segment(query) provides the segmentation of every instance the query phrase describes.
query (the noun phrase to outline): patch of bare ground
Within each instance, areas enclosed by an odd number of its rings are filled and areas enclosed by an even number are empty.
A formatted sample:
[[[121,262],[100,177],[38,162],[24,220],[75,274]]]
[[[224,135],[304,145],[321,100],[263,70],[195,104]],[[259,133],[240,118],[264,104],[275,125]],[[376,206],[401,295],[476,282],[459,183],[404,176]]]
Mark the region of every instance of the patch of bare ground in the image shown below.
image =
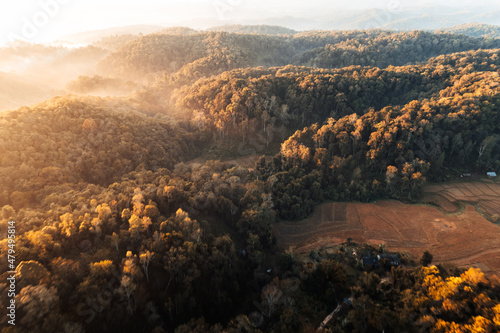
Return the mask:
[[[418,259],[426,249],[433,254],[435,263],[450,263],[460,266],[476,266],[487,272],[500,274],[500,226],[487,220],[474,206],[478,206],[489,214],[500,214],[500,186],[494,183],[469,182],[435,185],[429,185],[424,192],[441,200],[434,203],[440,207],[425,205],[410,205],[395,201],[381,201],[369,204],[357,203],[329,203],[318,206],[312,216],[304,220],[296,222],[280,222],[274,230],[279,246],[285,249],[292,247],[295,253],[307,253],[313,250],[332,247],[346,241],[350,237],[357,243],[384,244],[388,250],[406,252]],[[458,210],[459,202],[465,208]]]
[[[222,159],[221,162],[226,163],[232,164],[243,167],[243,168],[247,168],[251,169],[255,167],[256,163],[262,155],[246,155],[248,156],[244,156],[227,160],[228,159]],[[198,166],[202,165],[205,161],[203,158],[199,157],[195,158],[195,159],[185,162],[186,165],[192,167]]]
[[[500,215],[500,184],[488,179],[465,182],[454,182],[442,184],[435,184],[426,186],[423,190],[423,197],[422,202],[432,204],[437,206],[445,212],[450,213],[457,212],[460,204],[470,204],[476,207],[476,209],[490,219],[494,215]]]

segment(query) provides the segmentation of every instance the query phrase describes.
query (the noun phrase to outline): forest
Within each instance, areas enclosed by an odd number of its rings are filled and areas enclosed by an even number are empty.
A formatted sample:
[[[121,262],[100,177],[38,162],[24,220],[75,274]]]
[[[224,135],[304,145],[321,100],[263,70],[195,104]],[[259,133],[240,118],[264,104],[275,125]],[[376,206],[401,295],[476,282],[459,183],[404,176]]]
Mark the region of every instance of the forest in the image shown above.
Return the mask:
[[[500,171],[500,39],[465,35],[461,30],[443,32],[366,30],[299,32],[276,26],[227,26],[219,31],[198,31],[187,28],[172,28],[146,36],[120,35],[107,37],[81,48],[71,49],[26,44],[0,49],[2,69],[29,55],[36,60],[26,71],[53,65],[54,72],[72,68],[67,77],[43,86],[34,77],[30,82],[6,73],[6,81],[33,87],[39,93],[5,102],[0,117],[0,300],[7,305],[9,253],[14,243],[7,237],[9,227],[15,222],[16,326],[7,325],[8,316],[0,317],[1,333],[24,332],[409,332],[498,332],[500,328],[500,278],[474,267],[456,267],[447,263],[433,264],[432,252],[426,251],[419,257],[345,239],[329,252],[324,249],[301,255],[280,247],[272,230],[279,223],[307,218],[321,202],[368,202],[384,199],[418,203],[424,184],[450,180],[460,174]],[[258,160],[251,167],[237,161],[251,155]]]
[[[440,31],[451,33],[455,33],[462,34],[473,37],[500,38],[500,29],[497,25],[492,25],[476,23],[470,23],[468,24],[464,24],[445,29],[441,29]]]

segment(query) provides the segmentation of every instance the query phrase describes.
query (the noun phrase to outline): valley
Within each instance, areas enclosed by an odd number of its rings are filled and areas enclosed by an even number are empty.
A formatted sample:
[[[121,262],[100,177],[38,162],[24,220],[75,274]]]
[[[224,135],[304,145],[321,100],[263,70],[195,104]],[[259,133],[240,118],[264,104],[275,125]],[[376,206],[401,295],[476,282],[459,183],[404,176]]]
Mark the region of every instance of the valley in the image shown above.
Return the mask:
[[[0,49],[0,139],[0,303],[16,302],[16,329],[7,326],[7,316],[0,316],[0,332],[121,332],[306,333],[320,331],[332,333],[355,332],[494,332],[500,329],[500,225],[500,186],[496,179],[477,177],[491,171],[500,172],[500,43],[497,26],[469,24],[438,31],[397,31],[385,30],[299,31],[277,26],[225,26],[201,31],[188,27],[131,26],[72,36],[86,45],[16,43]],[[7,297],[7,278],[16,270],[16,292]]]

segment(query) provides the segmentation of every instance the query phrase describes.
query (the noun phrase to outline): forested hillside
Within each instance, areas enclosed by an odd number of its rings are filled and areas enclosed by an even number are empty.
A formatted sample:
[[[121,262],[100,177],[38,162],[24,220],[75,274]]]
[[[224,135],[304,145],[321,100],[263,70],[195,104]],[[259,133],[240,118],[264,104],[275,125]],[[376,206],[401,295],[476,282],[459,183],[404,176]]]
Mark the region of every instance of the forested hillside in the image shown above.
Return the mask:
[[[325,68],[338,68],[352,65],[371,66],[382,68],[392,65],[403,65],[427,60],[437,55],[471,50],[495,48],[500,47],[500,41],[449,34],[435,34],[423,32],[395,33],[388,31],[367,31],[339,32],[321,31],[305,32],[286,37],[260,35],[232,34],[221,32],[209,32],[184,36],[165,34],[153,34],[130,42],[108,57],[100,65],[108,73],[128,77],[157,73],[178,74],[192,79],[202,76],[208,76],[236,68],[262,66],[279,66],[291,64]]]
[[[225,26],[220,26],[209,28],[208,31],[219,31],[231,33],[250,34],[277,35],[292,35],[298,33],[295,30],[279,26],[265,25],[223,25]]]
[[[360,117],[354,114],[337,119],[331,117],[322,127],[316,124],[297,132],[281,145],[280,162],[271,164],[266,171],[271,176],[277,176],[274,191],[276,207],[283,218],[304,217],[311,213],[315,203],[325,199],[337,201],[355,200],[366,201],[388,196],[411,201],[416,199],[425,180],[445,180],[447,176],[473,170],[495,170],[500,167],[498,141],[500,130],[498,126],[500,101],[498,97],[500,82],[498,72],[488,74],[471,75],[456,82],[454,86],[440,91],[439,97],[411,102],[403,106],[388,106],[377,112],[369,112]]]
[[[472,23],[470,24],[466,24],[460,25],[446,29],[441,30],[450,33],[461,34],[473,37],[497,38],[500,38],[500,26],[476,23]]]
[[[308,217],[320,202],[372,201],[386,198],[418,203],[424,183],[451,179],[460,174],[500,170],[500,40],[442,33],[371,31],[317,31],[292,34],[274,27],[225,27],[235,32],[197,32],[181,27],[145,36],[124,35],[101,40],[96,46],[64,53],[65,66],[88,51],[92,70],[67,78],[65,90],[77,95],[56,96],[44,102],[0,113],[0,231],[7,236],[10,220],[16,225],[15,251],[17,326],[7,326],[7,316],[0,318],[1,332],[316,332],[495,332],[500,330],[500,279],[494,274],[484,274],[479,268],[433,265],[430,251],[419,258],[353,241],[349,234],[334,247],[301,255],[279,247],[272,229],[278,224]],[[4,236],[0,242],[0,296],[7,295],[8,254],[14,243]],[[238,162],[244,157],[259,157],[252,167]],[[39,55],[56,50],[40,48]]]
[[[0,115],[3,123],[1,152],[2,160],[2,204],[10,203],[17,208],[28,207],[40,201],[53,191],[52,187],[43,193],[37,193],[48,187],[69,184],[77,184],[83,182],[108,186],[125,174],[136,169],[139,165],[151,171],[164,167],[173,168],[174,165],[195,152],[194,142],[189,143],[189,136],[184,136],[181,128],[172,126],[160,118],[149,118],[127,105],[100,99],[81,99],[69,97],[53,99],[41,104]]]

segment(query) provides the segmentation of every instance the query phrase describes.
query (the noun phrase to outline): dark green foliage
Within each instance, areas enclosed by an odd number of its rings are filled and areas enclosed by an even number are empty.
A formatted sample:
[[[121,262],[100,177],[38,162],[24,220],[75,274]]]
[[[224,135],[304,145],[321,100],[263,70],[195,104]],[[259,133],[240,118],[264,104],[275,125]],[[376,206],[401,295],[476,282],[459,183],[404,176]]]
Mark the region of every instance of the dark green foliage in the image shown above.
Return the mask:
[[[161,33],[148,35],[131,41],[106,58],[101,64],[101,70],[129,78],[134,78],[149,73],[163,72],[172,76],[170,80],[183,82],[237,68],[264,66],[281,66],[287,64],[325,68],[337,68],[355,65],[384,68],[390,65],[402,65],[424,61],[437,55],[478,49],[499,48],[500,44],[498,40],[475,38],[460,35],[440,34],[418,31],[399,33],[378,30],[337,32],[325,31],[306,32],[280,37],[275,36],[240,34],[230,34],[226,32],[204,32],[196,34],[179,34]]]
[[[298,64],[324,68],[346,67],[352,65],[371,66],[384,68],[390,65],[397,66],[423,61],[441,54],[447,54],[469,50],[478,49],[480,44],[487,48],[498,48],[500,42],[495,40],[473,39],[469,37],[458,35],[453,36],[448,34],[435,34],[427,32],[417,31],[402,33],[372,30],[350,33],[355,35],[335,43],[330,43],[299,55],[297,62]]]
[[[420,264],[423,266],[427,266],[431,264],[433,259],[433,256],[427,249],[423,254],[420,260]]]
[[[456,80],[452,87],[441,90],[438,97],[411,102],[403,106],[385,108],[376,112],[371,111],[359,117],[355,114],[338,119],[330,118],[322,127],[316,124],[297,132],[282,144],[279,156],[282,160],[279,169],[265,172],[266,177],[275,177],[273,189],[277,209],[281,217],[287,219],[302,218],[311,213],[313,206],[324,198],[337,201],[356,200],[366,201],[383,196],[412,201],[418,198],[421,187],[426,180],[443,180],[446,175],[443,170],[455,168],[484,172],[498,166],[499,155],[498,144],[500,129],[496,124],[500,121],[499,107],[500,101],[497,88],[499,80],[497,73],[488,72],[467,75]]]

